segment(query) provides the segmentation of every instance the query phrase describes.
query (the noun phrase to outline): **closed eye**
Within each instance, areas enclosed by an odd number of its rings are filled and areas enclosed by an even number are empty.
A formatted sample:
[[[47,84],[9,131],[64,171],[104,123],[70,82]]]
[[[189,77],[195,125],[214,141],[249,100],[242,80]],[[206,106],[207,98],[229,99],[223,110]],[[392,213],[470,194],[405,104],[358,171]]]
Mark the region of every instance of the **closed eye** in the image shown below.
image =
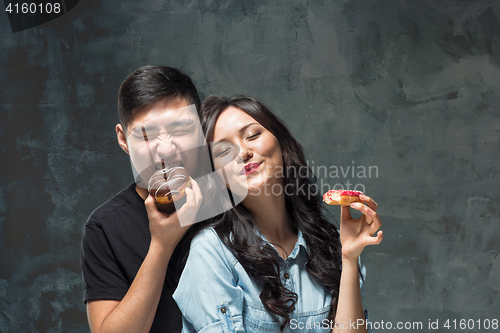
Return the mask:
[[[261,132],[258,132],[254,134],[249,136],[248,138],[247,136],[247,140],[251,140],[256,139],[259,135],[260,137]]]
[[[186,132],[187,134],[189,130],[177,130],[171,133],[173,134],[171,135],[176,136],[181,136],[186,134]]]
[[[228,148],[225,148],[221,151],[216,153],[215,156],[217,158],[222,157],[226,155],[231,151],[231,147],[226,147]]]
[[[180,136],[185,135],[195,129],[194,122],[190,121],[183,121],[170,127],[168,130],[169,133],[174,136]]]
[[[131,133],[131,135],[139,139],[142,139],[146,141],[153,140],[158,134],[157,130],[153,129],[147,129],[142,126],[139,127],[134,129]]]

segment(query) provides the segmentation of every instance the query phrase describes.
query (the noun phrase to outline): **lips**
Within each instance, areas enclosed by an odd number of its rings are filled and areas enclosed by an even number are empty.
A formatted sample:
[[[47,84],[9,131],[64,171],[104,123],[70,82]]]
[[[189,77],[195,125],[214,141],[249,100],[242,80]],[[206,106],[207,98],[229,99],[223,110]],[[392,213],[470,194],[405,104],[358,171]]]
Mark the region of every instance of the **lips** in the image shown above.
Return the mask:
[[[155,166],[155,170],[158,171],[158,170],[170,168],[171,167],[182,166],[184,165],[180,162],[178,162],[164,163],[163,161],[159,163],[156,163]]]
[[[240,172],[240,175],[248,175],[254,172],[259,168],[262,163],[249,163],[243,167]]]

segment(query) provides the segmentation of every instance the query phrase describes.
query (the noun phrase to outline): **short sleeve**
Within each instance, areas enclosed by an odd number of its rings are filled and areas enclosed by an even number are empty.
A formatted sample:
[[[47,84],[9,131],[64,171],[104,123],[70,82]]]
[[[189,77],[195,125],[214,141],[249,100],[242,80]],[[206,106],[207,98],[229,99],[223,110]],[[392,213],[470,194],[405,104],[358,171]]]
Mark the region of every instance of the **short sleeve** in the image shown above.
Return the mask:
[[[244,332],[242,313],[243,305],[243,291],[237,283],[238,278],[234,272],[233,266],[236,260],[229,250],[221,241],[213,229],[209,228],[201,231],[192,241],[189,255],[177,288],[173,296],[179,307],[183,316],[183,332],[225,333]]]
[[[366,322],[369,322],[369,316],[368,311],[365,307],[365,297],[366,289],[365,285],[366,275],[366,268],[361,260],[361,257],[359,257],[358,262],[360,270],[360,275],[359,279],[360,285],[361,296],[364,312]],[[372,329],[368,327],[367,332],[370,333],[375,333]]]
[[[81,250],[81,263],[82,273],[85,285],[84,302],[95,300],[121,300],[128,291],[129,285],[122,268],[116,259],[105,233],[101,227],[95,223],[89,221],[85,226],[82,239]]]

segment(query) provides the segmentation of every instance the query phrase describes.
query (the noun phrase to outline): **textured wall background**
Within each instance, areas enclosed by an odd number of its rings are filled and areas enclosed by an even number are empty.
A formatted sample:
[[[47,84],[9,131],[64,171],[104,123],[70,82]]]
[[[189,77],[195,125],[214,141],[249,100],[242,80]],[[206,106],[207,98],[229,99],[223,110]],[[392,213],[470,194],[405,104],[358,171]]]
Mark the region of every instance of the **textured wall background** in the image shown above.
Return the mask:
[[[47,24],[13,34],[4,11],[0,16],[0,83],[1,89],[0,162],[0,332],[89,332],[82,297],[83,288],[79,265],[79,250],[82,227],[91,211],[132,181],[128,157],[118,147],[114,133],[117,91],[122,80],[133,70],[145,64],[162,64],[181,68],[191,76],[203,95],[245,93],[260,97],[281,117],[304,146],[312,166],[338,167],[339,174],[320,174],[320,184],[364,184],[367,193],[379,202],[385,236],[382,245],[364,250],[364,260],[368,269],[367,303],[372,321],[423,321],[425,329],[429,319],[500,319],[500,210],[499,206],[500,138],[500,3],[496,1],[416,1],[410,0],[268,1],[81,1],[71,12]],[[361,167],[377,166],[370,175],[357,174]],[[356,174],[342,175],[341,168],[355,167]]]

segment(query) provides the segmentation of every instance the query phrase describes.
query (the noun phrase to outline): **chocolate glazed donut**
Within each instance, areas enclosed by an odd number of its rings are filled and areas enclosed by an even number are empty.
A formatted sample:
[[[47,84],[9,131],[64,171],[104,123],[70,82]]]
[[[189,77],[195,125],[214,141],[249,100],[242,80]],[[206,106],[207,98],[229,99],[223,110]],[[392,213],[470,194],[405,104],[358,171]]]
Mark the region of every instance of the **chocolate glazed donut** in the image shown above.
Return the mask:
[[[185,202],[185,190],[187,187],[191,188],[191,181],[188,172],[182,167],[176,166],[156,171],[150,179],[148,185],[148,190],[151,196],[155,197],[155,203],[159,211],[170,214],[176,211],[176,204],[181,207]]]

